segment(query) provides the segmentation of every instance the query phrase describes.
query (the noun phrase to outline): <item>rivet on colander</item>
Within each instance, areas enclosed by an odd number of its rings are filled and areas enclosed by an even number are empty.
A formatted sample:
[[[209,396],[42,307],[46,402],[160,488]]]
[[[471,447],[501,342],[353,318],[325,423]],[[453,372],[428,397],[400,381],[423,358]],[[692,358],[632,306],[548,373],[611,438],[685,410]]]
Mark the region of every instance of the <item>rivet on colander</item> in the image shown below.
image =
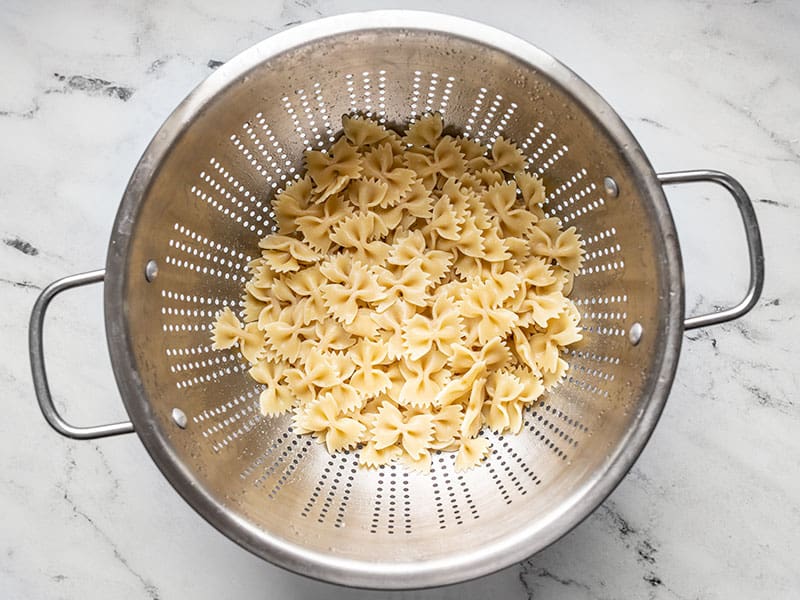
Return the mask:
[[[605,190],[609,197],[616,198],[619,194],[619,188],[617,183],[614,178],[608,176],[604,178],[604,186]]]
[[[634,322],[629,331],[629,339],[631,343],[635,346],[640,342],[643,332],[643,326],[638,322]]]
[[[177,408],[172,409],[171,416],[176,425],[182,429],[186,428],[188,420],[186,415],[181,409]]]
[[[151,260],[147,262],[145,269],[145,277],[148,282],[152,282],[156,278],[158,274],[158,265],[156,261],[151,259]]]

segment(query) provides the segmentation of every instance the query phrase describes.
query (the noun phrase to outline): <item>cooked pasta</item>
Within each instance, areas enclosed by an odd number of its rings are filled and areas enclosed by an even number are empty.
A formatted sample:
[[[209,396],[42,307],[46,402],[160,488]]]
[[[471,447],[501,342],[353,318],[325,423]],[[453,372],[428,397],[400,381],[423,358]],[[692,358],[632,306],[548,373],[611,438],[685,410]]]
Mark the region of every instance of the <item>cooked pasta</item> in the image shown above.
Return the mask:
[[[259,397],[261,413],[267,417],[292,412],[295,432],[315,435],[332,453],[358,447],[360,466],[373,469],[399,459],[409,470],[428,471],[433,451],[454,451],[457,471],[475,467],[491,453],[490,442],[480,432],[519,433],[526,410],[563,379],[569,367],[563,351],[582,339],[579,313],[568,297],[583,258],[583,244],[575,226],[564,230],[559,219],[545,216],[545,183],[526,169],[527,159],[514,143],[499,136],[489,148],[468,138],[448,136],[440,114],[421,117],[400,134],[366,117],[343,116],[343,135],[327,150],[306,152],[306,174],[283,188],[271,202],[278,230],[260,241],[260,256],[247,265],[250,278],[243,291],[240,318],[228,306],[218,313],[212,331],[213,348],[237,350],[250,365],[249,376],[263,387]]]

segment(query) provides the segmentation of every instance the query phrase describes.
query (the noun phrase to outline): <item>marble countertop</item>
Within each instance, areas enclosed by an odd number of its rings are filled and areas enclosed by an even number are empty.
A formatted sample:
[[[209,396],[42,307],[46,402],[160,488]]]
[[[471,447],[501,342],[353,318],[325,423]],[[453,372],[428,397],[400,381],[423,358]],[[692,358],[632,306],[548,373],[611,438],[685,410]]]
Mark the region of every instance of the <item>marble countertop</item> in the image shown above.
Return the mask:
[[[387,593],[348,590],[308,580],[264,563],[214,531],[178,497],[154,466],[135,435],[84,443],[61,438],[46,425],[35,404],[27,358],[27,319],[36,294],[48,282],[63,275],[103,267],[110,228],[129,175],[153,133],[182,97],[222,62],[274,32],[318,16],[390,5],[372,0],[253,2],[94,2],[79,0],[68,3],[5,2],[0,9],[0,332],[0,390],[0,594],[5,598],[574,598],[796,598],[800,592],[800,416],[797,357],[800,352],[798,255],[800,216],[800,5],[790,0],[740,2],[664,1],[644,3],[507,2],[488,8],[481,1],[412,1],[403,6],[449,12],[487,22],[530,40],[564,61],[604,95],[628,123],[657,169],[717,168],[735,175],[753,195],[765,242],[767,283],[759,305],[740,321],[687,333],[673,391],[656,431],[633,470],[601,508],[565,538],[526,562],[468,584],[421,592]],[[56,300],[48,326],[47,353],[57,400],[74,422],[96,423],[123,417],[105,346],[99,286]],[[746,286],[744,237],[735,208],[726,196],[701,188],[670,195],[684,255],[690,313],[735,300]]]

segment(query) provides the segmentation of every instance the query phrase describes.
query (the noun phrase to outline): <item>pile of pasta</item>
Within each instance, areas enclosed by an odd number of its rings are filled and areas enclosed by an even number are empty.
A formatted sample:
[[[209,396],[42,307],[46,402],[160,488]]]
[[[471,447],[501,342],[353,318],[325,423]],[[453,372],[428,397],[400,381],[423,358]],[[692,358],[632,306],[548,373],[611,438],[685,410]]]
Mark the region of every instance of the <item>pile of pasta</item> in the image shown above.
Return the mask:
[[[526,170],[526,158],[514,144],[500,137],[489,148],[463,137],[444,135],[441,115],[435,114],[418,119],[401,135],[365,117],[343,116],[343,135],[326,151],[306,151],[307,172],[278,193],[272,204],[279,231],[260,240],[260,256],[247,266],[252,277],[246,285],[241,322],[229,307],[219,313],[212,329],[215,349],[238,347],[251,366],[248,374],[264,387],[259,397],[262,414],[272,416],[292,411],[295,432],[317,435],[331,453],[359,448],[359,464],[373,468],[399,459],[415,470],[429,470],[432,451],[456,451],[455,468],[462,471],[479,463],[490,453],[490,444],[480,431],[519,433],[525,410],[563,378],[568,368],[562,351],[581,339],[578,311],[567,296],[582,259],[582,242],[574,227],[564,230],[558,219],[544,217],[545,188],[540,178]]]

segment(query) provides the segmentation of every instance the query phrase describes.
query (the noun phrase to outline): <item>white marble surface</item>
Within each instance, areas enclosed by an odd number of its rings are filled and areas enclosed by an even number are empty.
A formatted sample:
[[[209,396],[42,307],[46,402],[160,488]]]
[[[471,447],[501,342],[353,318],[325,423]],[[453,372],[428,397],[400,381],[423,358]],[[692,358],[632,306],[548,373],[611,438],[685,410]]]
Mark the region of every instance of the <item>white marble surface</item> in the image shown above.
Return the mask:
[[[563,60],[599,90],[621,113],[658,169],[718,168],[736,175],[753,195],[765,242],[768,283],[758,307],[742,321],[687,334],[673,392],[654,436],[629,476],[593,516],[555,545],[525,563],[468,584],[423,592],[383,593],[346,590],[308,580],[263,563],[213,530],[171,490],[134,436],[90,442],[64,440],[48,428],[35,405],[27,361],[27,317],[39,288],[60,275],[102,267],[115,211],[130,172],[154,131],[182,97],[220,62],[287,25],[329,14],[390,4],[376,1],[212,2],[27,2],[10,0],[0,6],[0,350],[0,595],[4,598],[609,598],[796,598],[800,593],[800,419],[797,358],[800,348],[798,271],[800,195],[800,5],[794,2],[654,2],[639,6],[626,2],[515,2],[487,4],[480,1],[415,1],[407,4],[477,18],[529,39]],[[94,423],[123,416],[105,350],[100,289],[94,287],[58,300],[48,325],[48,356],[58,402],[75,422]],[[746,283],[743,235],[731,201],[699,187],[671,197],[685,258],[690,310],[722,304],[738,295]]]

